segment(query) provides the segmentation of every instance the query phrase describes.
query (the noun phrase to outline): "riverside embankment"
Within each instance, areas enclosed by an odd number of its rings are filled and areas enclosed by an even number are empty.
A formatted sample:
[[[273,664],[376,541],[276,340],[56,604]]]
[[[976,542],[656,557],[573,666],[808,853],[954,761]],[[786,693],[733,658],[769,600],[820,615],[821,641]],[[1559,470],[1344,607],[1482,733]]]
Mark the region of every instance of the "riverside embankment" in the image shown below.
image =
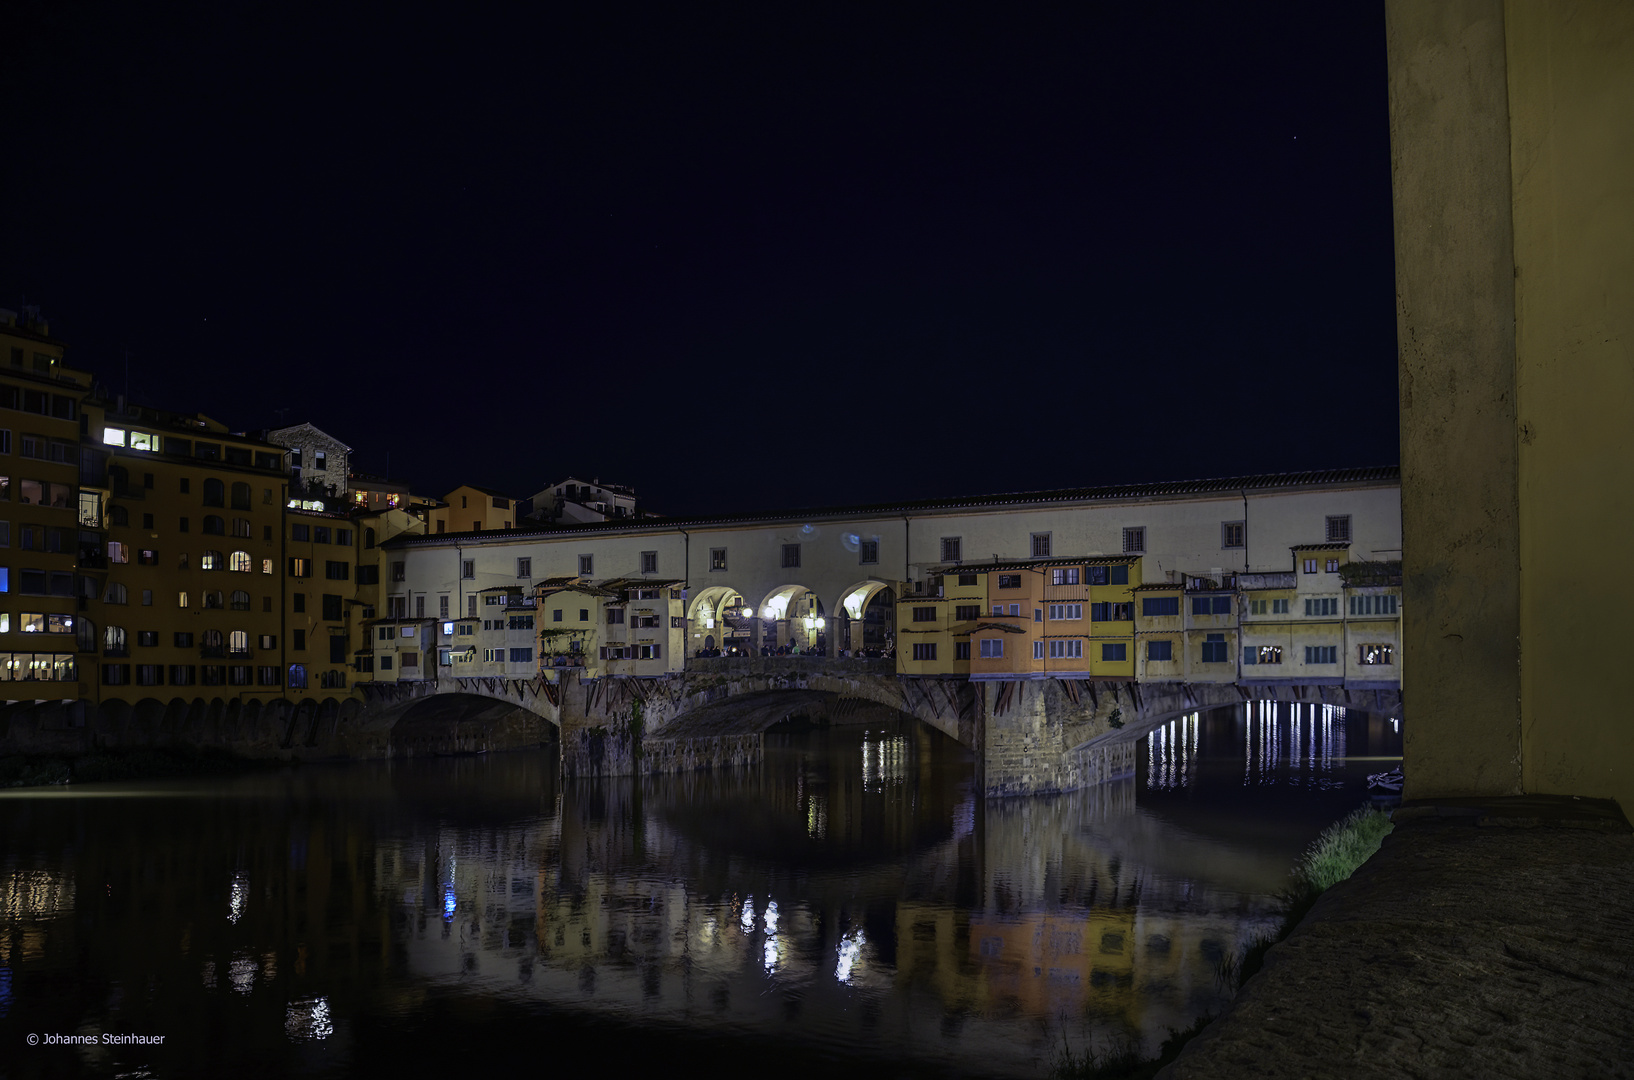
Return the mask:
[[[1620,1077],[1634,1074],[1634,836],[1614,802],[1551,796],[1404,805],[1379,852],[1350,878],[1329,890],[1288,938],[1271,949],[1261,972],[1247,983],[1224,1015],[1197,1037],[1160,1076],[1169,1080],[1240,1077]]]

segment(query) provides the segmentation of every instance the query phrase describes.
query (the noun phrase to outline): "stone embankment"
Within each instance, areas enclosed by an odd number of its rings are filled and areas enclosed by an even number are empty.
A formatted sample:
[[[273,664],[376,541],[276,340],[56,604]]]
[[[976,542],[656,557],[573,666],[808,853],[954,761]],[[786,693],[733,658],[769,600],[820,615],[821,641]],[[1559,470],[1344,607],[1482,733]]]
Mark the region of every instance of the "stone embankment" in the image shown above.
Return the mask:
[[[1269,951],[1263,970],[1247,983],[1226,1014],[1193,1040],[1159,1078],[1483,1077],[1494,1078],[1624,1077],[1634,1070],[1634,835],[1614,802],[1529,796],[1405,806],[1396,813],[1397,826],[1377,854],[1347,880],[1330,889],[1289,937]]]

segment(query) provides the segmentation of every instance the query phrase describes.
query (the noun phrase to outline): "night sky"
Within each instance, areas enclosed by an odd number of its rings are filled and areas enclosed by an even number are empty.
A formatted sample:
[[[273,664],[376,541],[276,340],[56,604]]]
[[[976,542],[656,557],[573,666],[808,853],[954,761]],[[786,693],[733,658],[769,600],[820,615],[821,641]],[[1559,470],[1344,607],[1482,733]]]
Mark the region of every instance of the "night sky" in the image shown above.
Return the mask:
[[[0,306],[39,305],[74,363],[100,379],[144,403],[208,414],[240,430],[309,420],[354,447],[354,467],[397,475],[434,495],[465,481],[526,495],[570,473],[633,485],[651,510],[688,514],[1397,462],[1398,446],[1386,64],[1382,5],[891,5],[517,6],[486,14],[469,5],[213,2],[151,5],[13,1],[0,61],[8,136],[1,189]]]

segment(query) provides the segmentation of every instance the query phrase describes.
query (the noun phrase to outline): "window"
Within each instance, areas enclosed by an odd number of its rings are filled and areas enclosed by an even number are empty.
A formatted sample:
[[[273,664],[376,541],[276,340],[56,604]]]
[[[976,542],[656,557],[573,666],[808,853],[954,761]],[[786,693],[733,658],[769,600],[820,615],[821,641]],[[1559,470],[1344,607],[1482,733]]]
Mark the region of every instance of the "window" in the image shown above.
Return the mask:
[[[1398,597],[1394,595],[1378,595],[1371,594],[1351,596],[1349,603],[1350,615],[1392,615],[1398,612]]]
[[[640,559],[641,573],[646,574],[658,573],[658,553],[655,551],[643,551],[640,555]]]
[[[1127,643],[1103,643],[1101,659],[1104,662],[1122,662],[1127,660]]]
[[[475,576],[474,567],[474,560],[462,560],[462,565],[461,575],[463,579],[470,580],[474,580]]]
[[[514,647],[509,649],[509,661],[512,663],[531,663],[533,660],[533,649],[528,647]]]
[[[1330,558],[1325,561],[1325,572],[1330,573],[1337,573],[1339,569],[1339,560],[1335,558]]]
[[[332,561],[326,561],[326,579],[343,581],[350,580],[350,563],[343,561]]]
[[[338,545],[350,546],[353,542],[353,532],[351,529],[342,528],[335,530],[335,538],[334,542]]]
[[[1243,651],[1243,663],[1247,665],[1270,664],[1279,666],[1282,662],[1282,648],[1278,646],[1244,646]]]
[[[253,571],[253,562],[251,557],[247,552],[240,550],[230,553],[228,560],[228,567],[229,571],[248,573]]]
[[[307,673],[304,665],[294,664],[288,668],[288,687],[298,689],[303,689],[307,687]]]
[[[917,606],[912,609],[912,620],[915,622],[932,622],[936,621],[937,615],[937,609],[933,606]]]
[[[980,657],[985,658],[1003,658],[1003,639],[988,638],[980,640]]]
[[[1311,558],[1303,560],[1303,570],[1304,574],[1313,574],[1317,573],[1318,560]]]
[[[1350,542],[1352,537],[1351,530],[1351,519],[1349,515],[1327,516],[1325,534],[1327,542]]]
[[[138,563],[144,565],[157,565],[158,559],[156,550],[152,549],[139,549],[138,554]]]
[[[222,555],[219,551],[211,550],[202,551],[199,561],[199,569],[207,571],[219,570],[223,568],[224,562]]]
[[[1142,615],[1146,617],[1156,617],[1175,616],[1179,614],[1179,597],[1175,596],[1167,597],[1146,597],[1142,599]]]
[[[552,612],[552,622],[559,622],[563,621],[563,609],[554,609]]]
[[[1033,643],[1033,659],[1038,660],[1044,659],[1045,653],[1045,643],[1041,640],[1035,640]]]
[[[800,554],[800,543],[782,545],[782,560],[781,565],[784,569],[801,567]]]
[[[625,621],[625,611],[621,608],[607,608],[607,624],[612,625],[623,624]]]
[[[725,571],[727,568],[727,548],[711,548],[710,567],[711,571]]]
[[[578,566],[579,564],[578,576],[587,578],[593,576],[593,556],[589,554],[581,554],[578,558]]]
[[[955,618],[959,621],[967,621],[981,618],[981,610],[980,605],[958,605],[955,611]]]
[[[1276,599],[1271,601],[1272,614],[1289,614],[1289,599]]]
[[[291,646],[294,651],[305,651],[306,647],[305,632],[303,629],[295,629],[291,631]]]
[[[439,617],[443,619],[448,619],[450,612],[450,597],[446,594],[439,595]]]
[[[123,628],[110,625],[105,628],[103,638],[104,651],[108,656],[122,656],[127,654],[127,634]],[[22,631],[31,632],[31,620],[41,617],[24,613],[22,617],[23,622]]]
[[[474,618],[477,613],[477,597],[473,595],[467,598],[467,617]]]
[[[969,641],[961,641],[955,643],[955,659],[965,661],[970,660],[970,645]]]
[[[1008,614],[1013,617],[1020,615],[1020,604],[1010,604],[1008,607]]]
[[[915,643],[912,647],[912,659],[916,661],[936,661],[936,643]]]
[[[291,524],[291,540],[296,541],[306,542],[311,540],[311,530],[309,524],[299,523]]]
[[[1244,547],[1245,523],[1241,521],[1221,523],[1221,547],[1228,549]]]
[[[1231,596],[1194,596],[1192,604],[1192,615],[1202,615],[1231,614]]]
[[[247,511],[251,509],[252,504],[251,487],[245,482],[234,482],[231,488],[231,498],[230,503],[232,508]]]
[[[1122,549],[1124,553],[1142,553],[1146,550],[1145,539],[1145,527],[1125,527],[1123,531],[1123,544]]]
[[[103,683],[107,685],[129,685],[131,665],[125,664],[102,665]]]
[[[380,657],[380,670],[385,671],[393,670],[393,657],[388,654]]]
[[[1209,634],[1202,646],[1202,663],[1227,663],[1227,644],[1223,634]]]
[[[1389,665],[1393,663],[1393,646],[1389,644],[1363,644],[1358,646],[1358,662],[1363,665]]]
[[[1080,569],[1076,567],[1067,567],[1063,568],[1053,568],[1051,585],[1076,585],[1080,583]]]
[[[114,541],[108,541],[108,562],[121,564],[128,563],[129,547],[125,543]],[[22,547],[26,549],[32,549],[36,547],[44,547],[43,543],[36,543],[34,536],[34,530],[26,525],[21,531]]]
[[[406,578],[406,570],[405,563],[401,562],[392,562],[390,565],[390,580],[393,582],[403,582]],[[473,575],[467,574],[463,576],[469,577]]]
[[[291,578],[304,578],[312,576],[312,560],[308,558],[292,557],[288,559],[288,573]]]
[[[1032,533],[1030,537],[1031,547],[1032,558],[1049,558],[1051,551],[1051,533]]]
[[[961,561],[962,537],[944,537],[940,539],[941,561],[955,563]]]
[[[1019,589],[1021,586],[1021,574],[998,574],[998,589]]]
[[[202,501],[204,506],[221,507],[225,502],[225,489],[222,481],[214,478],[207,478],[204,482],[202,490]]]
[[[1333,597],[1327,598],[1314,598],[1305,600],[1305,616],[1311,616],[1338,615],[1338,599]]]
[[[1266,613],[1266,609],[1267,601],[1260,599],[1249,599],[1249,615],[1262,615]]]
[[[525,579],[531,578],[531,557],[521,557],[516,559],[517,571],[517,577]]]
[[[1305,651],[1305,663],[1313,665],[1331,664],[1337,663],[1337,646],[1306,646]]]
[[[1081,620],[1083,616],[1083,606],[1080,602],[1075,604],[1049,604],[1049,619],[1054,620]]]
[[[859,542],[859,563],[865,565],[878,564],[878,540],[865,540]]]
[[[1162,641],[1148,641],[1147,658],[1148,662],[1167,662],[1173,660],[1173,641],[1164,640]]]

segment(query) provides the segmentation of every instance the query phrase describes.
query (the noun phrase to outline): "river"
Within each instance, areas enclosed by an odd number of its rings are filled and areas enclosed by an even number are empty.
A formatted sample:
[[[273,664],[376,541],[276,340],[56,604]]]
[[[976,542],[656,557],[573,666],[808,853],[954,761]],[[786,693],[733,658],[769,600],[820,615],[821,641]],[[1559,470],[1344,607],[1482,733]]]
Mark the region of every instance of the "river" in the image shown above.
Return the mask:
[[[1249,704],[1179,719],[1143,739],[1136,776],[1104,788],[1051,798],[985,802],[974,797],[972,755],[940,734],[908,723],[768,733],[764,764],[751,772],[563,784],[553,751],[299,767],[212,780],[97,784],[0,791],[0,1076],[206,1077],[433,1075],[461,1069],[774,1069],[779,1075],[1044,1076],[1062,1044],[1135,1045],[1152,1054],[1166,1033],[1224,1005],[1219,966],[1276,923],[1274,897],[1299,854],[1323,827],[1365,800],[1365,776],[1400,762],[1399,721],[1330,707]]]

